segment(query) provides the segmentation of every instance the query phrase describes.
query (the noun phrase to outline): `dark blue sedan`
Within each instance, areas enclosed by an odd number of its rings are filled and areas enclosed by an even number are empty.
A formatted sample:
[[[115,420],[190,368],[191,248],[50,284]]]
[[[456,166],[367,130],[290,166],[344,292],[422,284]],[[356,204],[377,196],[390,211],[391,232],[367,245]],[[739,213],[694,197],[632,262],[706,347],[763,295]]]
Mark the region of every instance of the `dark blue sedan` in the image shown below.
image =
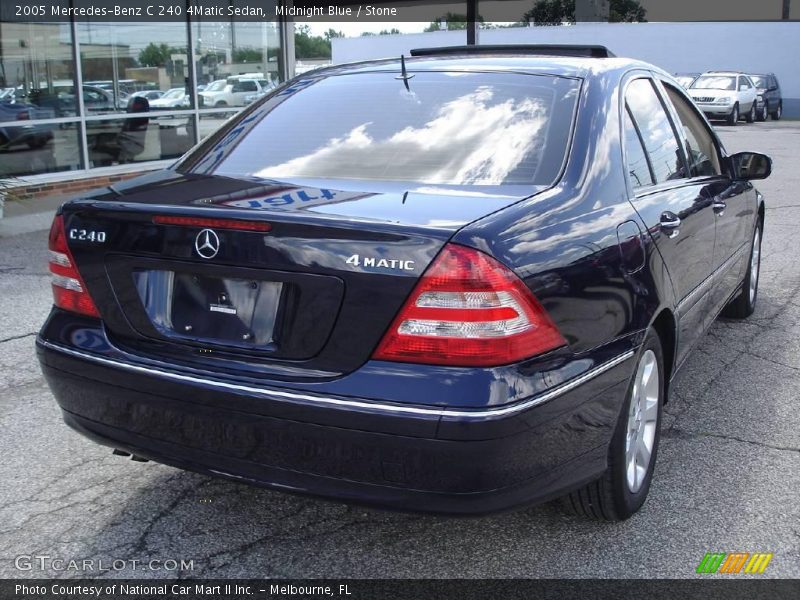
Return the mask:
[[[757,153],[728,154],[703,116],[673,77],[649,64],[612,57],[597,49],[529,47],[420,50],[413,57],[336,66],[299,76],[255,103],[169,168],[66,203],[54,220],[49,243],[55,305],[36,342],[41,365],[68,425],[118,453],[272,488],[408,510],[477,514],[562,497],[575,511],[600,519],[626,519],[643,505],[654,474],[662,411],[673,377],[719,313],[741,319],[754,312],[765,202],[749,181],[769,176],[772,161]]]

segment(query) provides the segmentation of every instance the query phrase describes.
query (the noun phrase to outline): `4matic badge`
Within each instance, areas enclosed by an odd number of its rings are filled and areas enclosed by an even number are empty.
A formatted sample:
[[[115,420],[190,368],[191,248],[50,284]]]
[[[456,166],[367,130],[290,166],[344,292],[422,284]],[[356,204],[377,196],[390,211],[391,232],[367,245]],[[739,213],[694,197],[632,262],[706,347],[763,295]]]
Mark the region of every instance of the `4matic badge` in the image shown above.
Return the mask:
[[[365,268],[383,268],[410,271],[414,270],[415,261],[407,260],[392,259],[369,257],[363,257],[358,254],[355,254],[346,259],[346,263],[357,267],[362,266]]]

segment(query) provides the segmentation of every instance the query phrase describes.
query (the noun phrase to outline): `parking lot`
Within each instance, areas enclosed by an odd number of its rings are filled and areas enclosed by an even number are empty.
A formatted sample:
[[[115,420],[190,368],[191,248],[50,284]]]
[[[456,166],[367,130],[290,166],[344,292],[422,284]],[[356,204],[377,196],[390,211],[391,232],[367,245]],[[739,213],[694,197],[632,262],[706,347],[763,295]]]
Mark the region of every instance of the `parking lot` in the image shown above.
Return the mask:
[[[744,322],[719,320],[681,372],[668,405],[653,487],[643,511],[620,524],[595,523],[566,514],[555,504],[481,518],[460,519],[391,513],[273,492],[115,456],[65,427],[33,355],[35,334],[50,309],[51,298],[46,263],[47,232],[0,238],[0,481],[0,577],[91,577],[91,572],[55,569],[50,561],[19,561],[17,557],[48,555],[52,559],[91,559],[95,568],[115,566],[101,575],[120,577],[514,577],[692,577],[705,552],[771,552],[775,554],[763,577],[800,577],[800,263],[800,167],[800,122],[771,122],[718,128],[729,151],[756,150],[774,157],[773,176],[758,186],[768,200],[759,300],[755,315]],[[172,561],[192,561],[191,570],[171,571]]]

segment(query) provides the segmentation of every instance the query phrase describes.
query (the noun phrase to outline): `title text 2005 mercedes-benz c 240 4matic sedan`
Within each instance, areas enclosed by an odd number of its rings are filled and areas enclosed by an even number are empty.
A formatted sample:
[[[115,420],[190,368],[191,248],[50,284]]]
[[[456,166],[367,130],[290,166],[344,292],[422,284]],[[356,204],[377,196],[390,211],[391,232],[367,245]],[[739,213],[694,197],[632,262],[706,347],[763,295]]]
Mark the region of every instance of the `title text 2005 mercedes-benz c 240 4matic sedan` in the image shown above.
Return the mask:
[[[648,64],[610,56],[602,47],[473,47],[414,51],[412,57],[336,66],[299,76],[241,113],[170,167],[63,204],[48,239],[55,305],[37,340],[40,363],[69,426],[121,453],[272,488],[408,510],[474,514],[561,497],[579,513],[610,520],[627,518],[643,505],[654,473],[662,409],[676,371],[719,313],[741,318],[752,314],[756,300],[765,202],[749,181],[769,176],[772,161],[759,153],[729,154],[685,92],[668,74]]]

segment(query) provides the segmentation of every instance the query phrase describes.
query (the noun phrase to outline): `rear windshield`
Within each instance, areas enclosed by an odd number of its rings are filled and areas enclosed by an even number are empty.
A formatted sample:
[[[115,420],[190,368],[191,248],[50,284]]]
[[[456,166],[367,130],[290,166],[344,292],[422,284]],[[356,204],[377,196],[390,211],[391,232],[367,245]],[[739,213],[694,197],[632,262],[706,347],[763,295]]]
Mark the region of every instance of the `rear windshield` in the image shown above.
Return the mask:
[[[209,166],[202,158],[195,169],[224,176],[275,179],[330,179],[390,181],[448,185],[550,185],[558,176],[566,153],[580,84],[578,80],[558,77],[500,73],[428,72],[412,74],[407,87],[397,72],[338,75],[319,80],[278,102],[270,100],[271,109],[252,125]]]

